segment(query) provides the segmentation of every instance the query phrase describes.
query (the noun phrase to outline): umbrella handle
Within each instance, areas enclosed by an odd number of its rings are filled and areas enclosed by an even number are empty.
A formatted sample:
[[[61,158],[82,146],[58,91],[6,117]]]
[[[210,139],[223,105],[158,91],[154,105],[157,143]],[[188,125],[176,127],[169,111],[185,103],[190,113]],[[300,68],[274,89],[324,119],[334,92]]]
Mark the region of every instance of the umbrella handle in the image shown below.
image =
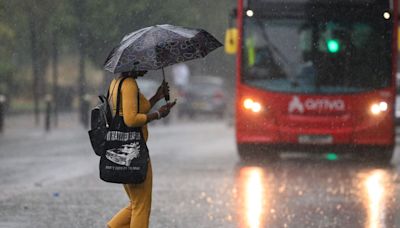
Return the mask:
[[[162,68],[163,79],[163,83],[166,83],[165,76],[164,68]],[[169,93],[165,95],[165,99],[167,103],[170,99]],[[164,95],[165,93],[167,91],[164,91]]]

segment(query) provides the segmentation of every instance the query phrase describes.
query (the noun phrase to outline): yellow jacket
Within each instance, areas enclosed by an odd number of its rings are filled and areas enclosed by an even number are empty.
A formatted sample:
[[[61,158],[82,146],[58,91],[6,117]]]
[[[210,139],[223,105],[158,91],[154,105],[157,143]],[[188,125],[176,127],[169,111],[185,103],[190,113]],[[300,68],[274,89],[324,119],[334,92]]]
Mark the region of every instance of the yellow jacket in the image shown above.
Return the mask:
[[[123,118],[126,125],[130,127],[142,127],[143,134],[146,142],[148,138],[147,119],[146,114],[150,111],[151,105],[149,101],[140,92],[140,101],[139,114],[137,111],[137,94],[139,90],[136,80],[131,77],[127,77],[129,78],[125,79],[121,88],[121,103],[120,105],[121,109],[119,113]],[[115,115],[116,111],[117,93],[119,84],[122,78],[123,77],[119,77],[111,82],[109,89],[110,89],[110,97],[112,97],[111,105],[113,108],[113,115]]]

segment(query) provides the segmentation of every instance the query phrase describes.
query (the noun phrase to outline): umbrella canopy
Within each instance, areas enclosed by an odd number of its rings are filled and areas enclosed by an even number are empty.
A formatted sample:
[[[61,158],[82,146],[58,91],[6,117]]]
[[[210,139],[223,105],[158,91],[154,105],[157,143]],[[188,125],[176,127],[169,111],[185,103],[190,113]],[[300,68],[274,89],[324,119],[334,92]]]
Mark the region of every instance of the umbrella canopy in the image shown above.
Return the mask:
[[[157,25],[141,29],[125,36],[117,47],[114,48],[109,55],[104,65],[104,69],[113,73],[125,72],[134,70],[138,71],[155,70],[181,62],[204,57],[209,53],[222,45],[219,41],[206,31],[201,29],[195,29],[165,24],[166,25]]]

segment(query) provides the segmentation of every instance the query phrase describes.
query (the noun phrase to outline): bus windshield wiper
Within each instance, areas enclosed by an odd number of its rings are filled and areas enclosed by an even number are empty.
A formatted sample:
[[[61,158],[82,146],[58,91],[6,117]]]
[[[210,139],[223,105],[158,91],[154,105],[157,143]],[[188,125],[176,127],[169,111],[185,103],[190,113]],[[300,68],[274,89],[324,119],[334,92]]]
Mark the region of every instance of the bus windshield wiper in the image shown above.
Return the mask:
[[[269,36],[266,31],[265,28],[265,27],[261,21],[257,19],[256,22],[257,26],[261,29],[261,33],[263,37],[267,44],[266,48],[268,48],[270,52],[271,50],[272,55],[276,55],[283,60],[285,64],[289,64],[289,63],[288,59],[284,56],[276,46],[270,41]]]

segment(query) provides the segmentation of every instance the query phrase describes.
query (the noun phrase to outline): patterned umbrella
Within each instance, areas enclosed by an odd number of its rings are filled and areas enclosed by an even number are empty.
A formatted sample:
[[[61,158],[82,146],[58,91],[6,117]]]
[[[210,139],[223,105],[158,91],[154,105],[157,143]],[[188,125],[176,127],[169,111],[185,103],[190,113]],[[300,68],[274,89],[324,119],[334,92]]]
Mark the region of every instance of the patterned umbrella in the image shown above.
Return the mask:
[[[222,45],[219,41],[206,31],[201,29],[195,29],[165,24],[166,25],[157,25],[141,29],[125,36],[117,47],[114,48],[109,55],[104,65],[104,69],[113,73],[125,72],[134,70],[137,71],[156,70],[181,62],[204,57],[209,53]]]

